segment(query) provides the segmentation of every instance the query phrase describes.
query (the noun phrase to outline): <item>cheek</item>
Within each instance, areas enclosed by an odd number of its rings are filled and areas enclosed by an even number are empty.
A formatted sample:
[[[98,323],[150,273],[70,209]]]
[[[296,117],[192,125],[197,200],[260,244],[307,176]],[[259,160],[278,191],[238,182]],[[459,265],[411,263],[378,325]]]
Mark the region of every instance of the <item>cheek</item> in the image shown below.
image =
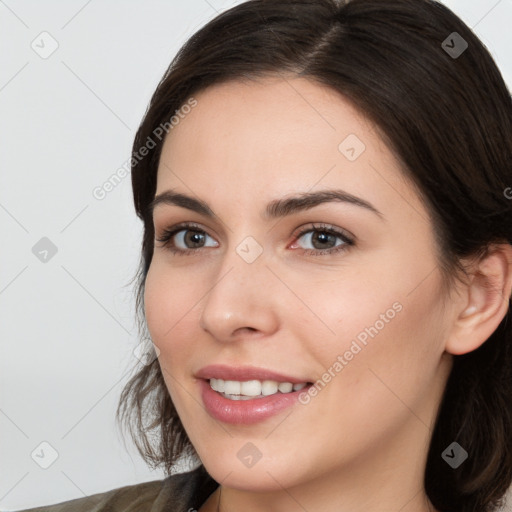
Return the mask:
[[[352,359],[342,369],[342,378],[338,382],[338,393],[348,396],[355,415],[370,426],[376,415],[382,419],[382,424],[391,423],[409,415],[409,410],[414,410],[428,424],[428,413],[421,412],[423,399],[429,394],[443,350],[443,326],[439,295],[437,291],[437,282],[434,278],[421,286],[421,292],[409,294],[408,290],[395,288],[393,292],[382,296],[383,300],[367,309],[363,315],[359,314],[357,322],[350,322],[349,332],[342,340],[343,347],[339,352]]]
[[[340,442],[347,438],[352,439],[352,446],[347,450],[367,450],[370,445],[376,450],[384,438],[390,436],[411,419],[419,429],[430,422],[429,412],[424,405],[429,394],[439,357],[436,333],[432,328],[433,317],[428,314],[429,307],[436,307],[423,298],[393,292],[381,295],[381,298],[361,309],[360,303],[339,294],[336,299],[345,309],[336,328],[337,335],[329,342],[323,337],[325,345],[315,348],[315,358],[323,364],[319,378],[326,386],[318,385],[318,393],[302,403],[315,412],[307,414],[325,420],[317,427],[332,436],[332,444],[325,449],[334,453]],[[388,321],[382,320],[380,314],[384,314]],[[334,307],[332,319],[336,317]]]
[[[182,323],[186,323],[187,317],[193,313],[193,308],[199,301],[201,297],[201,291],[198,286],[198,280],[191,279],[183,272],[174,271],[158,261],[153,261],[146,277],[144,297],[144,304],[146,321],[154,343],[162,350],[166,350],[169,340],[178,339],[176,334],[180,329]]]
[[[181,383],[188,367],[184,363],[193,360],[194,350],[198,351],[191,336],[195,338],[198,332],[197,326],[199,321],[198,312],[204,292],[199,279],[192,279],[184,272],[178,272],[162,265],[158,261],[151,265],[146,278],[144,298],[145,314],[147,325],[152,341],[160,351],[159,364],[169,392],[174,401],[179,399],[176,395],[176,377]]]
[[[366,388],[369,396],[392,394],[379,380],[378,375],[395,390],[400,390],[412,401],[433,376],[443,351],[444,333],[445,329],[442,311],[439,274],[434,272],[425,280],[420,278],[428,274],[428,269],[402,265],[400,272],[395,259],[390,259],[391,264],[386,268],[381,264],[379,274],[372,273],[371,269],[358,275],[354,273],[342,282],[310,288],[308,297],[317,314],[333,332],[322,335],[320,340],[314,334],[313,326],[309,326],[298,335],[321,343],[307,343],[316,360],[321,362],[321,371],[336,375],[336,384],[330,388],[345,392],[354,385],[352,396],[361,396],[361,385]]]
[[[308,301],[319,320],[315,325],[310,325],[309,331],[315,326],[322,327],[322,338],[325,342],[317,348],[323,348],[325,354],[340,354],[349,349],[355,339],[363,348],[375,336],[380,337],[396,320],[402,313],[403,308],[399,300],[400,296],[396,289],[376,280],[364,279],[352,272],[347,278],[334,280],[324,283],[313,283],[308,290],[301,290],[301,294],[308,297]],[[293,317],[293,311],[288,315]]]
[[[181,273],[171,269],[157,260],[153,260],[146,277],[144,297],[145,318],[152,341],[160,351],[158,360],[166,386],[175,406],[179,409],[181,404],[179,382],[182,382],[185,369],[184,361],[189,361],[193,353],[193,343],[190,342],[191,322],[197,322],[194,307],[203,295],[197,286],[197,280],[193,280]]]

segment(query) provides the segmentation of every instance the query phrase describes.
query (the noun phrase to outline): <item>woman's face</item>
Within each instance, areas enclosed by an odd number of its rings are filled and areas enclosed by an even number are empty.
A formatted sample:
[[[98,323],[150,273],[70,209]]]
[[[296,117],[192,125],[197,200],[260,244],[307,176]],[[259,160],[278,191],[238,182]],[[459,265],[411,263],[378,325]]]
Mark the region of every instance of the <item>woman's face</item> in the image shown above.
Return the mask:
[[[153,207],[156,238],[184,223],[194,223],[192,228],[181,227],[165,244],[157,240],[145,287],[145,311],[151,338],[160,351],[159,361],[168,390],[190,439],[208,471],[225,486],[248,490],[275,490],[332,478],[351,484],[364,477],[371,491],[376,477],[387,484],[394,479],[421,484],[430,432],[452,360],[443,352],[450,321],[450,305],[443,310],[440,273],[437,266],[433,228],[427,212],[373,125],[334,91],[303,78],[265,79],[255,83],[231,82],[211,87],[196,95],[197,104],[170,132],[164,144],[158,171],[156,196],[169,192],[189,197],[189,202],[170,196]]]

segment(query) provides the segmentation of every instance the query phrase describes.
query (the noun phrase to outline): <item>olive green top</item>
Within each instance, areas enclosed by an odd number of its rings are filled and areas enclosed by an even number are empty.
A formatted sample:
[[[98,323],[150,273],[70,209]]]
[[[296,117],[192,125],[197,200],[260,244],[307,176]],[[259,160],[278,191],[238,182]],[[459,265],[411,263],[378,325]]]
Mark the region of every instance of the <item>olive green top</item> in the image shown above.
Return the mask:
[[[108,491],[59,503],[15,512],[188,512],[197,511],[219,485],[207,472],[202,464],[192,471],[171,475],[164,479],[116,488]]]

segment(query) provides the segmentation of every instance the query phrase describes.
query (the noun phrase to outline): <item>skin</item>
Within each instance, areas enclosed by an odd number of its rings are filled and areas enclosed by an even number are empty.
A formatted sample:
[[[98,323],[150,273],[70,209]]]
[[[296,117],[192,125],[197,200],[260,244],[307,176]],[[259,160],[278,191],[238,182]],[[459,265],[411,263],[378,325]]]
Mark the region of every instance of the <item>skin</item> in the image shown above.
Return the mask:
[[[398,161],[383,142],[373,124],[340,95],[326,87],[303,78],[268,77],[255,82],[231,82],[210,87],[195,96],[199,104],[166,136],[158,171],[157,195],[169,189],[204,200],[215,213],[214,219],[175,205],[159,205],[154,212],[155,237],[182,221],[196,222],[204,231],[204,246],[193,254],[177,255],[157,241],[145,288],[145,313],[152,340],[160,351],[159,361],[168,390],[188,435],[208,472],[222,485],[221,510],[230,511],[419,512],[434,510],[423,490],[423,477],[428,447],[437,410],[452,364],[452,355],[476,349],[492,333],[506,313],[510,293],[512,259],[510,247],[499,247],[481,267],[481,277],[458,287],[448,300],[442,290],[432,223],[415,189],[404,177]],[[228,425],[211,418],[203,406],[195,373],[206,364],[255,365],[316,382],[350,346],[357,335],[372,325],[397,302],[403,307],[307,405],[297,404],[256,425]],[[330,202],[278,219],[266,220],[262,214],[269,201],[306,192],[340,188],[371,203],[384,217],[350,203]],[[356,242],[343,251],[326,255],[326,249],[344,244],[340,237],[315,244],[310,232],[298,239],[300,228],[312,228],[311,223],[323,223],[351,234]],[[349,161],[337,147],[350,134],[356,134],[367,148],[355,161]],[[248,264],[235,250],[250,235],[264,250],[254,262]],[[249,441],[263,454],[260,460],[248,469],[236,454]],[[201,508],[199,512],[217,511],[219,488]],[[181,237],[173,237],[178,248],[191,252]],[[491,280],[497,292],[481,292]]]

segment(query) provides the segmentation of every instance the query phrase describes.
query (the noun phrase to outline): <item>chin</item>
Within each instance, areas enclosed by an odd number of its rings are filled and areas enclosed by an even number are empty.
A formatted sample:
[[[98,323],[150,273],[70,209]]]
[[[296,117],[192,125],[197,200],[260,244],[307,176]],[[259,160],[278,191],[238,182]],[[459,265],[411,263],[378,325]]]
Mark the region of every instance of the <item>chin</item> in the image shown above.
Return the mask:
[[[281,461],[274,459],[267,459],[263,456],[251,467],[247,467],[231,455],[216,457],[211,455],[201,459],[203,464],[210,475],[218,482],[227,487],[250,492],[265,492],[280,491],[284,488],[290,488],[309,480],[311,476],[307,469],[307,465],[293,460],[287,454],[283,454]]]

